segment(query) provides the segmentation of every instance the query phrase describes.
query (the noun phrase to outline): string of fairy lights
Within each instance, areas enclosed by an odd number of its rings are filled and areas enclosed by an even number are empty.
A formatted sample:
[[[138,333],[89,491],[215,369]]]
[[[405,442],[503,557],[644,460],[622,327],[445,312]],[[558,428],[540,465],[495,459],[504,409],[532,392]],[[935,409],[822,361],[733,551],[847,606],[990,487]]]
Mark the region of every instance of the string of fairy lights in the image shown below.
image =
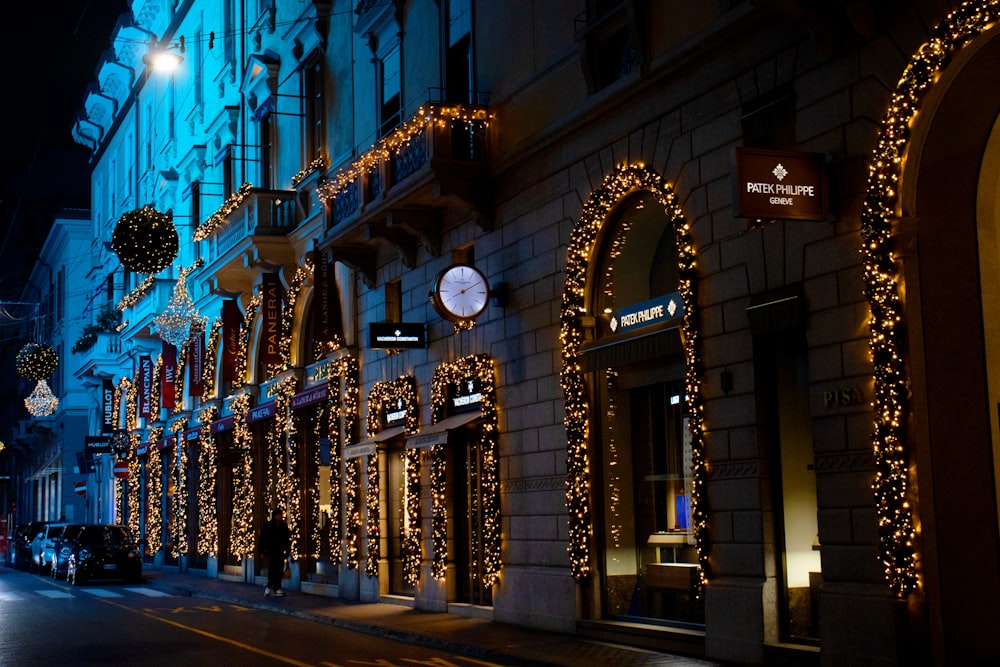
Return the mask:
[[[873,484],[879,525],[880,551],[887,583],[893,592],[902,596],[919,586],[915,540],[916,530],[910,493],[909,468],[909,448],[906,440],[909,382],[904,356],[903,305],[901,294],[902,278],[894,251],[893,223],[898,199],[897,187],[912,124],[919,111],[924,96],[956,53],[1000,19],[1000,1],[969,0],[949,14],[910,60],[892,94],[888,111],[879,128],[877,144],[870,162],[867,187],[861,218],[865,291],[871,310],[869,342],[874,366],[874,424],[872,439],[876,468]]]
[[[199,474],[198,479],[198,528],[196,550],[213,558],[219,553],[219,528],[217,511],[218,471],[218,456],[216,444],[211,434],[211,423],[217,418],[218,408],[214,405],[208,405],[198,413],[200,425],[198,461]]]
[[[482,584],[487,587],[494,585],[499,578],[501,567],[501,518],[499,493],[498,420],[496,401],[496,370],[493,358],[485,354],[465,357],[437,367],[432,378],[432,416],[435,423],[444,418],[446,404],[452,388],[471,379],[477,380],[482,398],[480,403],[481,437],[476,447],[481,473],[478,483],[479,492],[474,499],[478,506],[469,508],[480,519],[472,525],[474,534],[469,536],[473,551],[470,555],[472,570],[482,572]],[[431,468],[430,472],[433,514],[432,519],[432,534],[433,554],[431,566],[433,575],[438,579],[445,579],[448,553],[447,543],[446,451],[444,445],[432,445],[430,455]]]
[[[591,574],[591,552],[593,533],[590,505],[591,482],[589,440],[589,407],[583,371],[580,362],[580,348],[584,340],[584,326],[580,318],[586,316],[591,302],[586,292],[588,271],[598,236],[613,207],[634,192],[643,191],[651,193],[664,210],[675,233],[678,256],[679,291],[684,303],[683,331],[686,363],[685,388],[689,434],[691,439],[693,488],[691,501],[692,527],[700,568],[701,584],[707,578],[709,545],[707,496],[705,490],[707,471],[705,454],[699,330],[695,297],[695,255],[690,228],[671,188],[659,175],[641,164],[618,166],[590,196],[572,233],[568,252],[560,324],[562,355],[561,381],[565,402],[564,424],[567,432],[567,482],[566,501],[569,518],[569,552],[572,575],[579,582]]]
[[[394,405],[396,409],[405,413],[404,422],[404,433],[408,434],[417,431],[417,404],[416,381],[413,376],[401,376],[395,380],[375,383],[369,393],[367,423],[367,432],[369,437],[374,437],[381,424],[381,416],[388,405]],[[368,524],[366,572],[367,576],[374,577],[378,575],[378,563],[380,556],[380,535],[378,529],[380,525],[379,494],[370,492],[381,488],[377,455],[370,455],[368,463]],[[408,519],[409,499],[409,489],[403,479],[402,495],[404,512],[401,517],[402,525],[397,528],[405,543],[411,529]]]
[[[345,188],[389,159],[393,154],[405,149],[414,140],[424,141],[426,132],[434,127],[444,128],[451,123],[458,122],[470,126],[475,124],[487,127],[492,117],[485,108],[456,104],[450,105],[431,104],[418,108],[413,116],[404,122],[392,132],[382,138],[356,160],[337,172],[324,183],[317,188],[317,195],[325,204],[334,198]]]
[[[251,194],[253,187],[251,183],[246,182],[235,192],[230,195],[217,210],[195,229],[193,241],[199,241],[205,239],[230,222],[230,216]]]

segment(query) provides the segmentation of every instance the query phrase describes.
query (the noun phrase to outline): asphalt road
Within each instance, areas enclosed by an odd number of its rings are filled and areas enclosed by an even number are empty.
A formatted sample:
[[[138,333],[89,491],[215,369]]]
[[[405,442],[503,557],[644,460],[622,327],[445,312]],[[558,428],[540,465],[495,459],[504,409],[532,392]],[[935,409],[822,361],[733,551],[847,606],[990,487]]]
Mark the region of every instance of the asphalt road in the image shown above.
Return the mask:
[[[483,667],[497,664],[328,626],[282,614],[225,603],[175,596],[148,586],[99,581],[77,588],[62,581],[0,567],[0,663],[3,667],[111,665],[174,666],[284,665],[342,667],[365,665],[376,667]]]

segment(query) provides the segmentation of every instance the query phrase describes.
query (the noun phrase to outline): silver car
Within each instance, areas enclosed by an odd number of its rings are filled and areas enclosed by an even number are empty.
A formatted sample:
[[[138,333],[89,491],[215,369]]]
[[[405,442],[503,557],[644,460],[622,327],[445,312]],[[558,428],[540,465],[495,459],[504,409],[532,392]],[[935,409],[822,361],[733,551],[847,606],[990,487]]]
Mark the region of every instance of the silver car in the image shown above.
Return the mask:
[[[64,528],[67,524],[64,522],[47,524],[42,530],[40,534],[32,542],[32,557],[34,569],[42,574],[47,574],[51,565],[55,547],[55,543]]]

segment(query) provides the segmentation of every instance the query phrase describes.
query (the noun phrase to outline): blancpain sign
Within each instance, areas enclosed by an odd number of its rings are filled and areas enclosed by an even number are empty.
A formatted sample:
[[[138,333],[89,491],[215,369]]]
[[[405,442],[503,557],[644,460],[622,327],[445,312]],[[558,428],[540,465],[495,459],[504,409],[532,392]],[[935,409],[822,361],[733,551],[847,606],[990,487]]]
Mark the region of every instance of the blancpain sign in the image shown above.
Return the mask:
[[[827,181],[827,160],[824,154],[766,150],[762,149],[736,148],[734,156],[734,214],[738,217],[769,219],[789,219],[823,221],[828,220],[830,215]]]

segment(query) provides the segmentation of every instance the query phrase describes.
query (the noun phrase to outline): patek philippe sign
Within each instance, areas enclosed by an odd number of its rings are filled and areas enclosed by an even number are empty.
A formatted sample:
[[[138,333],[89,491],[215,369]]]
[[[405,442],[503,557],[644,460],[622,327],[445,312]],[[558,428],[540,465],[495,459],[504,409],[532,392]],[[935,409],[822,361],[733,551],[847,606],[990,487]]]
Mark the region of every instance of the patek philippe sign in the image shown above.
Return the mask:
[[[423,348],[427,347],[426,325],[422,323],[407,323],[373,322],[369,324],[369,348],[374,349],[379,348],[400,349]]]
[[[675,292],[664,296],[634,304],[617,310],[613,313],[608,326],[613,334],[680,319],[684,314],[683,301],[679,293]]]
[[[737,217],[821,221],[827,221],[830,216],[827,176],[827,158],[824,154],[745,148],[735,148],[734,213]]]

